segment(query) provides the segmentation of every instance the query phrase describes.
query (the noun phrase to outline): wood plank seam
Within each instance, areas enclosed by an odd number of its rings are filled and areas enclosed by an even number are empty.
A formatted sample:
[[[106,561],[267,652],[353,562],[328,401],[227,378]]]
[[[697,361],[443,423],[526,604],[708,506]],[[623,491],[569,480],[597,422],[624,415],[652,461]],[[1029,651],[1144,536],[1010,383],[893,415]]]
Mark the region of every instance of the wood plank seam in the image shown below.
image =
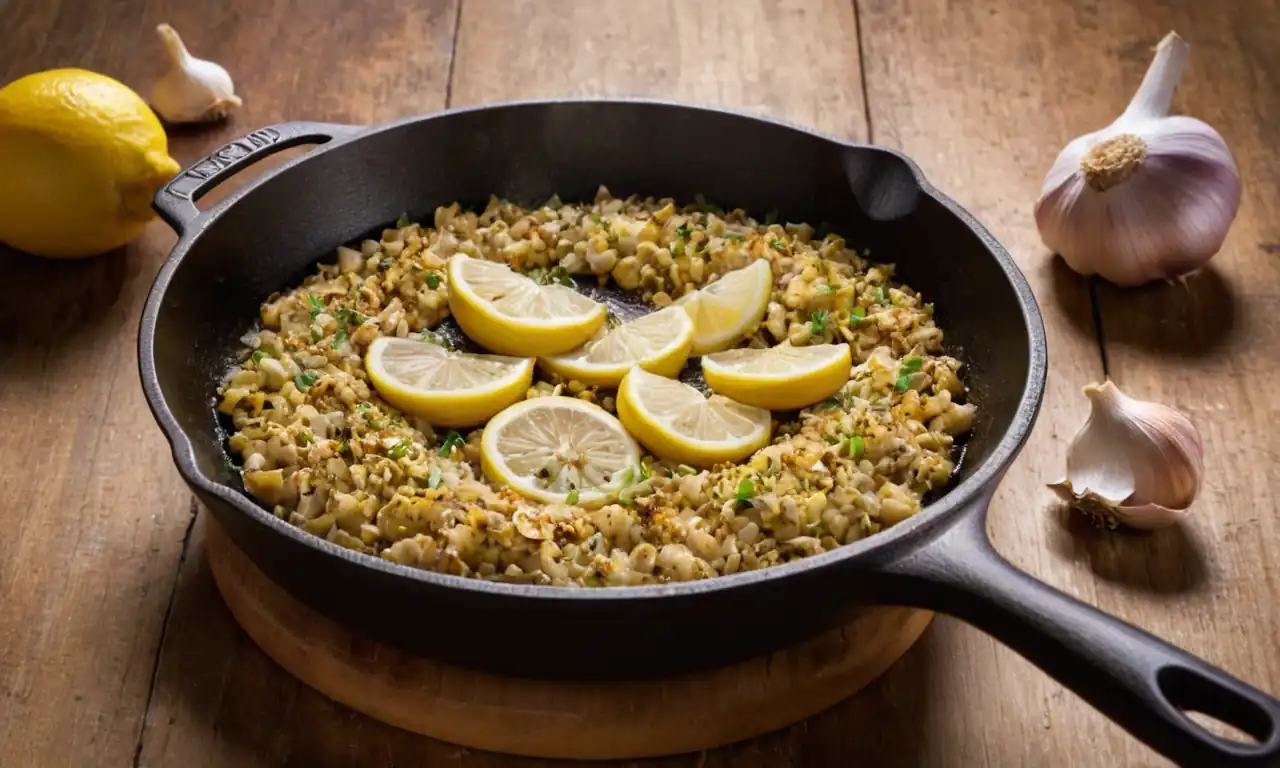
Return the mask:
[[[457,57],[459,32],[462,16],[462,8],[465,0],[457,0],[452,32],[451,47],[446,78],[444,106],[446,110],[451,108],[453,103],[453,87]]]
[[[199,512],[199,503],[196,497],[192,494],[189,507],[189,516],[183,537],[178,560],[174,569],[174,577],[163,620],[161,624],[161,631],[154,652],[147,694],[143,709],[143,715],[139,724],[132,765],[137,768],[141,765],[145,737],[150,721],[151,709],[154,698],[161,660],[178,591],[181,572],[189,553],[193,533]]]

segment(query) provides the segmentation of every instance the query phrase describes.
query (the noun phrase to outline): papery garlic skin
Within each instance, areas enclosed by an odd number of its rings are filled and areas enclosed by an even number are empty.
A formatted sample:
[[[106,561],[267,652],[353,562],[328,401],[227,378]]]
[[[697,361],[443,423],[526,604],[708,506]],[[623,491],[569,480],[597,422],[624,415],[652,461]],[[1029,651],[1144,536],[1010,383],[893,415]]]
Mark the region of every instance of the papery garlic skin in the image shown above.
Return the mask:
[[[159,24],[156,29],[166,49],[170,62],[170,68],[154,87],[151,96],[152,105],[160,116],[169,123],[185,123],[208,122],[223,119],[232,110],[241,106],[243,101],[234,93],[234,85],[228,72],[218,64],[191,56],[176,31],[167,24]]]
[[[1135,285],[1159,279],[1172,279],[1201,267],[1220,250],[1240,205],[1241,185],[1237,165],[1221,136],[1203,121],[1183,116],[1168,116],[1173,94],[1189,54],[1189,45],[1172,32],[1162,42],[1137,94],[1122,116],[1105,129],[1075,139],[1063,149],[1047,175],[1034,213],[1043,242],[1079,274],[1097,274],[1118,285]]]
[[[1091,416],[1074,439],[1067,458],[1067,478],[1050,486],[1067,502],[1095,514],[1109,515],[1134,528],[1152,529],[1171,525],[1187,510],[1199,492],[1203,470],[1203,444],[1191,420],[1173,408],[1128,397],[1109,381],[1101,385],[1088,385],[1084,391],[1092,404]]]

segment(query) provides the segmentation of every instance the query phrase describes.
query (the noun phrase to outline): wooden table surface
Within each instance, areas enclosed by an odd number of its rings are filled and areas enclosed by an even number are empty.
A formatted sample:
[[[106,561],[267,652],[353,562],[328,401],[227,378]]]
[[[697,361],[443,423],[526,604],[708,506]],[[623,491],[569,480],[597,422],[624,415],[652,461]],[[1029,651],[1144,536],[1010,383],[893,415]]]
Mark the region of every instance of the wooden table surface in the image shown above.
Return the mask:
[[[231,137],[285,119],[372,123],[453,106],[543,96],[644,95],[726,105],[901,149],[916,159],[930,179],[976,214],[1013,253],[1034,287],[1046,321],[1052,367],[1044,407],[1029,444],[1004,481],[990,515],[996,548],[1037,577],[1187,648],[1271,693],[1280,693],[1280,515],[1272,490],[1280,485],[1280,395],[1280,2],[1187,0],[700,0],[232,0],[215,4],[166,0],[0,0],[0,82],[57,66],[82,66],[115,76],[144,93],[163,65],[154,24],[173,23],[195,53],[227,66],[247,104],[228,125],[172,132],[171,152],[185,166]],[[250,643],[218,599],[203,556],[201,516],[143,402],[136,370],[135,340],[141,304],[175,236],[158,221],[128,248],[87,262],[52,263],[0,252],[8,293],[0,311],[0,525],[0,766],[539,765],[544,763],[471,751],[401,732],[336,705],[288,677]],[[956,620],[940,617],[898,665],[860,694],[818,717],[765,737],[700,754],[643,762],[663,766],[916,765],[920,766],[1163,765],[1162,760],[1009,650]],[[1066,140],[1109,123],[1135,90],[1158,38],[1172,28],[1192,43],[1192,61],[1174,105],[1215,125],[1233,148],[1246,186],[1239,217],[1221,255],[1186,283],[1123,291],[1081,279],[1045,253],[1030,215],[1044,172]],[[1107,375],[1133,395],[1174,404],[1195,419],[1208,446],[1205,490],[1184,525],[1149,536],[1099,532],[1064,513],[1044,484],[1059,475],[1068,441],[1088,412],[1079,388]]]

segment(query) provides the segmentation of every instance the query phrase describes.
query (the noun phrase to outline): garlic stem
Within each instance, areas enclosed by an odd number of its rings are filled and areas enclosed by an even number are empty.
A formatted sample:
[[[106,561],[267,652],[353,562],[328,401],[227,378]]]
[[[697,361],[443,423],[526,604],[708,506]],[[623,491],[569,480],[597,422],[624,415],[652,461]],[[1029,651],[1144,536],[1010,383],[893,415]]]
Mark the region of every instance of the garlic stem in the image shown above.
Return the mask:
[[[173,27],[166,23],[161,23],[156,28],[171,62],[175,66],[180,66],[189,60],[190,55],[181,39]]]
[[[1189,58],[1190,45],[1175,32],[1170,31],[1158,44],[1155,56],[1145,75],[1137,92],[1122,115],[1121,120],[1127,118],[1144,119],[1164,117],[1170,113],[1174,93],[1179,83]]]

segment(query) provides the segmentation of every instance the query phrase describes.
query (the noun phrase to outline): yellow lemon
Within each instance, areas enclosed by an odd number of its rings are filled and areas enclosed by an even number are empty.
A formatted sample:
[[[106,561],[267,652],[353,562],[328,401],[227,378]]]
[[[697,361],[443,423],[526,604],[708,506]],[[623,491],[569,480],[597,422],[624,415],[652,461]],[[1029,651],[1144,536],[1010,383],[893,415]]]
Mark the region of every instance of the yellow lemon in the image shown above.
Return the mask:
[[[469,337],[491,351],[511,355],[556,355],[568,352],[584,344],[603,326],[607,314],[604,306],[569,288],[558,284],[541,285],[503,264],[457,254],[447,264],[450,310],[461,328]]]
[[[366,369],[380,396],[398,409],[421,417],[434,426],[463,427],[483,423],[499,411],[524,397],[532,381],[534,360],[530,359],[453,352],[433,343],[390,337],[377,337],[366,352]]]
[[[741,461],[769,443],[772,425],[770,411],[739,403],[717,394],[707,398],[687,384],[653,374],[636,367],[629,372],[619,388],[616,402],[619,419],[629,432],[647,448],[660,458],[697,467],[709,467],[720,463]]]
[[[540,358],[540,363],[545,369],[567,380],[576,380],[588,385],[616,388],[631,367],[638,365],[646,370],[672,378],[681,371],[688,357],[694,333],[693,323],[682,307],[668,307],[607,330],[582,347],[564,355]]]
[[[547,503],[565,503],[582,506],[597,506],[612,499],[634,472],[640,461],[639,448],[616,418],[598,406],[575,398],[545,395],[523,401],[504,410],[488,422],[482,435],[481,446],[482,470],[491,482],[511,487],[526,497]]]
[[[698,356],[730,348],[757,327],[765,315],[773,286],[772,269],[767,259],[760,259],[745,267],[728,273],[699,290],[685,295],[675,302],[675,306],[682,306],[694,321],[695,333],[691,355]]]
[[[702,368],[707,385],[715,392],[742,403],[772,410],[795,410],[820,402],[836,393],[848,382],[852,367],[851,352],[848,344],[824,344],[796,347],[786,344],[765,349],[734,349],[702,357]]]
[[[167,138],[157,117],[139,95],[114,79],[81,69],[57,69],[22,77],[0,90],[0,241],[27,252],[53,258],[82,257],[114,249],[137,236],[152,217],[151,200],[156,190],[181,169],[167,153]]]

